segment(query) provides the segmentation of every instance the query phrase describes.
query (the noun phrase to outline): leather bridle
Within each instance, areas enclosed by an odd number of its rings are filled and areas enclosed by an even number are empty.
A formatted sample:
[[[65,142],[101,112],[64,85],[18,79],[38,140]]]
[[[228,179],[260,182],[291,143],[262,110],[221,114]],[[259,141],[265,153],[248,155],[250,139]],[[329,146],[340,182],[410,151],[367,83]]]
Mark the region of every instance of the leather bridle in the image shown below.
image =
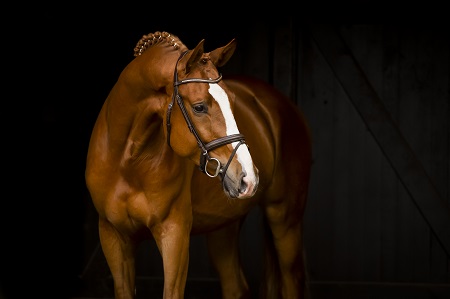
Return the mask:
[[[171,147],[170,140],[171,125],[170,121],[171,113],[175,100],[180,108],[188,127],[195,137],[198,145],[201,151],[200,156],[200,170],[212,178],[220,175],[221,180],[225,176],[227,169],[240,145],[245,143],[245,137],[241,134],[233,134],[213,140],[205,144],[201,139],[197,131],[188,114],[182,98],[179,93],[178,86],[182,84],[193,83],[212,83],[217,84],[222,78],[221,74],[215,79],[188,78],[183,80],[178,81],[177,67],[179,60],[188,52],[186,51],[179,57],[175,66],[174,77],[174,90],[171,103],[169,104],[167,112],[167,142],[170,148]],[[223,167],[219,160],[210,156],[209,152],[219,147],[234,142],[238,142],[227,162]],[[215,161],[216,165],[214,173],[209,173],[207,169],[208,164]]]

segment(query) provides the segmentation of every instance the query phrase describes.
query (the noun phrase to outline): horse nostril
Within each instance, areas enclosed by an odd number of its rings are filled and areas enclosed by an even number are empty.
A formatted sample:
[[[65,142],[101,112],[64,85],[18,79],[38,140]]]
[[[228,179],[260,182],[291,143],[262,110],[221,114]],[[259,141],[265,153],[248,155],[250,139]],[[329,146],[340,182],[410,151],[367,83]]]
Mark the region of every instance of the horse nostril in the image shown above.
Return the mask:
[[[239,189],[239,193],[244,193],[246,191],[247,187],[247,184],[242,178],[241,183]]]
[[[247,189],[248,185],[245,181],[244,178],[246,177],[246,173],[244,172],[241,177],[239,186],[238,190],[240,194],[244,193]]]

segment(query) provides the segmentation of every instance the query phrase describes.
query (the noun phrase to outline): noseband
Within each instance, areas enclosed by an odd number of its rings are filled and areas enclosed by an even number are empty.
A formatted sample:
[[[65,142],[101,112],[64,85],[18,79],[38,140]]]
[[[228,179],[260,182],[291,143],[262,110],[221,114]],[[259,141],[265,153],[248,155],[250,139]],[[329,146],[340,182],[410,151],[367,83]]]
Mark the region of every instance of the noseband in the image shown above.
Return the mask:
[[[191,78],[178,81],[177,67],[179,60],[188,52],[186,51],[179,57],[175,66],[174,77],[174,90],[171,103],[169,104],[167,112],[167,141],[170,148],[170,140],[171,125],[170,121],[171,113],[175,99],[178,104],[188,127],[195,137],[198,145],[201,151],[200,156],[200,170],[211,177],[217,177],[220,173],[222,180],[225,175],[228,167],[237,150],[241,144],[245,143],[245,137],[241,134],[234,134],[219,138],[205,144],[201,139],[187,112],[186,108],[178,90],[178,86],[182,84],[193,83],[212,83],[217,84],[222,78],[221,73],[218,78],[214,79]],[[209,156],[209,152],[219,147],[234,142],[238,142],[226,164],[223,167],[218,159]],[[209,173],[207,167],[209,163],[216,163],[216,165],[214,173]]]

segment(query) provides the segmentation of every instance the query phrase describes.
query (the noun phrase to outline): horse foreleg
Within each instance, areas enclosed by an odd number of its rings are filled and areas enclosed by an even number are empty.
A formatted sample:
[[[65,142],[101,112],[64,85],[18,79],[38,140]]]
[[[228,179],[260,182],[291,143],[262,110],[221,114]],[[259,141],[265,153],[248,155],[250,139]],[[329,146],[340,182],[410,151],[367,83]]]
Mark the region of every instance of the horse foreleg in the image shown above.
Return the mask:
[[[285,299],[289,298],[296,299],[304,298],[305,271],[303,262],[302,247],[302,221],[301,212],[295,213],[293,209],[284,203],[276,203],[265,206],[265,214],[272,233],[275,251],[277,256],[274,260],[278,260],[278,271],[274,273],[269,273],[269,275],[279,274],[279,289],[269,292],[275,298],[281,298]],[[273,294],[278,291],[281,294]]]
[[[217,231],[207,234],[207,245],[211,261],[217,272],[221,283],[222,293],[222,299],[239,299],[250,298],[249,288],[241,266],[239,254],[239,238],[240,224],[238,220],[231,225]]]
[[[158,233],[154,235],[155,239],[163,260],[164,280],[164,284],[163,299],[180,299],[184,298],[185,285],[187,277],[189,257],[190,229],[191,230],[192,221],[187,221],[183,215],[180,215],[172,218],[179,218],[164,221],[157,229]]]
[[[114,287],[115,299],[130,299],[134,298],[135,292],[135,259],[134,255],[135,245],[131,240],[127,239],[122,235],[106,220],[99,218],[99,233],[102,249],[106,259],[112,275],[114,283]]]

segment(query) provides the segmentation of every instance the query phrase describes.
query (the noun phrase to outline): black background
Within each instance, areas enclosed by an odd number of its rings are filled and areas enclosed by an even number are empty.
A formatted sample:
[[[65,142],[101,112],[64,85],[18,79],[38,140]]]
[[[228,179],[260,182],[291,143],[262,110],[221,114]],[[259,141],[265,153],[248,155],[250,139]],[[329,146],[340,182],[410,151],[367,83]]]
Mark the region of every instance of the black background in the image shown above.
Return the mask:
[[[236,5],[227,9],[215,8],[213,3],[188,3],[185,8],[169,3],[142,6],[138,3],[128,3],[93,11],[89,5],[73,7],[67,2],[64,9],[56,7],[27,7],[23,14],[19,12],[6,27],[8,42],[3,44],[4,62],[6,66],[3,70],[4,88],[2,116],[4,164],[2,207],[1,211],[2,231],[1,277],[0,298],[25,298],[29,296],[47,298],[70,298],[76,295],[79,285],[78,276],[82,266],[80,253],[83,241],[83,213],[86,202],[79,200],[87,197],[84,179],[85,156],[90,132],[100,107],[123,67],[133,59],[133,48],[142,35],[157,31],[168,31],[178,36],[191,49],[204,37],[206,51],[227,44],[233,38],[242,39],[240,28],[255,19],[265,18],[269,22],[276,22],[283,14],[261,14],[255,9],[245,13]],[[284,10],[298,12],[298,17],[310,21],[318,17],[317,21],[339,21],[352,15],[349,6],[341,7],[343,14],[318,6],[284,7]],[[376,5],[370,1],[364,1],[355,8],[362,8],[356,19],[363,22],[366,16],[382,21],[383,17],[367,12]],[[387,9],[388,16],[393,11]]]

